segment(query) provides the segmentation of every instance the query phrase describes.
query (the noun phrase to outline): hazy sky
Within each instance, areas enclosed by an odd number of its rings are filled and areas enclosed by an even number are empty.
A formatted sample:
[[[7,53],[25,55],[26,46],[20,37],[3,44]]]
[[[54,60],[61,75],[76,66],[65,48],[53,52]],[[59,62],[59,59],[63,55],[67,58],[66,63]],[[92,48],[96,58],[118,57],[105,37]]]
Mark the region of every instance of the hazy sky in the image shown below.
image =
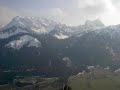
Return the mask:
[[[109,25],[116,24],[120,24],[120,0],[0,0],[0,24],[5,24],[9,22],[13,17],[18,16],[35,16],[39,17],[43,16],[54,20],[57,21],[59,21],[68,25],[78,25],[83,24],[86,20],[90,19],[88,20],[100,19],[104,24]]]

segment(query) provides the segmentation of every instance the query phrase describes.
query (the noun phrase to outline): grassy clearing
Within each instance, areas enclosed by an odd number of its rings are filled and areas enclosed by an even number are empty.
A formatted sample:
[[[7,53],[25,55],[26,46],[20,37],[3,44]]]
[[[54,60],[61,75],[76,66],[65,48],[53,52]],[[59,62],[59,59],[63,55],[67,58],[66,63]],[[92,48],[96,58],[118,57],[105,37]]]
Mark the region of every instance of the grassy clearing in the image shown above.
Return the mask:
[[[69,81],[69,83],[72,88],[72,90],[120,90],[120,75],[116,75],[111,73],[112,74],[107,75],[109,74],[97,74],[93,75],[95,74],[89,74],[91,73],[87,74],[89,73],[83,75],[77,76],[76,76]]]

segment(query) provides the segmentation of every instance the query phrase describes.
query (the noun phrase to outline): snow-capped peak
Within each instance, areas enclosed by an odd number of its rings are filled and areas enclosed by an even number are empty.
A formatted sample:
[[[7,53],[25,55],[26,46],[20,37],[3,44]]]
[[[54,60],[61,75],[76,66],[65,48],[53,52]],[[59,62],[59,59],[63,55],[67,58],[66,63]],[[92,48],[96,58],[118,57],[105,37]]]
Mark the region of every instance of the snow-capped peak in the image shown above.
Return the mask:
[[[97,19],[92,21],[88,20],[86,21],[85,24],[86,27],[91,29],[95,29],[93,28],[97,29],[105,26],[99,19]]]
[[[25,26],[21,21],[23,20],[20,20],[24,18],[25,17],[17,16],[13,18],[11,22],[7,25],[6,24],[5,29],[7,29],[14,26],[16,27],[20,27],[20,26],[25,28]]]
[[[58,34],[52,35],[59,39],[65,39],[70,37],[66,35],[63,35],[61,32],[58,36]]]
[[[49,20],[45,18],[39,17],[25,17],[17,16],[13,18],[11,22],[1,29],[0,34],[0,39],[3,39],[20,34],[42,34],[46,33],[54,36],[59,39],[64,39],[69,38],[69,37],[78,33],[80,33],[84,31],[100,29],[102,27],[104,27],[104,24],[99,20],[98,19],[93,21],[87,20],[85,24],[86,25],[73,26],[75,27],[66,26],[65,24],[57,23],[53,21]]]
[[[30,33],[34,34],[32,33],[37,34],[41,34],[48,33],[53,30],[54,30],[54,29],[57,24],[59,25],[59,24],[53,21],[49,20],[45,18],[35,17],[25,17],[17,16],[13,18],[11,22],[1,29],[0,34],[0,39],[3,39],[8,38],[12,36],[20,34],[25,34],[27,33],[32,34]]]
[[[32,31],[32,32],[39,33],[46,33],[53,29],[55,28],[53,27],[57,24],[56,23],[52,21],[45,18],[40,17],[42,18],[38,17],[27,17],[15,16],[17,17],[13,18],[11,22],[7,25],[6,25],[4,29],[7,29],[14,26],[14,27],[18,27],[19,29],[19,27],[24,28],[26,28]]]

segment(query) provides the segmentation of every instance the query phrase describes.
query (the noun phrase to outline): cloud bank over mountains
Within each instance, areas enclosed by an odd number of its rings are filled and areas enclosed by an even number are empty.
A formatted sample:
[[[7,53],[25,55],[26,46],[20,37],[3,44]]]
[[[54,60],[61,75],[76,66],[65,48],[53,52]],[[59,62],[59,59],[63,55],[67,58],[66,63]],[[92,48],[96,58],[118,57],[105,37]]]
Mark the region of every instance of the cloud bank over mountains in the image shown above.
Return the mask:
[[[59,1],[54,0],[48,1],[50,0],[36,0],[33,4],[33,0],[30,1],[26,0],[26,2],[23,1],[25,0],[21,0],[21,4],[19,1],[11,0],[12,3],[6,4],[7,1],[0,0],[0,2],[3,4],[0,4],[0,24],[6,24],[14,17],[18,15],[21,16],[31,16],[42,17],[46,17],[55,21],[61,22],[66,24],[69,25],[78,25],[82,24],[88,19],[92,20],[95,19],[99,18],[100,19],[107,25],[115,24],[119,24],[120,22],[120,4],[120,0],[63,0]],[[29,7],[26,7],[25,4],[26,3]],[[18,6],[17,4],[19,4],[19,8]],[[48,4],[49,2],[49,6]],[[31,4],[31,8],[30,6]],[[37,3],[39,4],[36,4]]]

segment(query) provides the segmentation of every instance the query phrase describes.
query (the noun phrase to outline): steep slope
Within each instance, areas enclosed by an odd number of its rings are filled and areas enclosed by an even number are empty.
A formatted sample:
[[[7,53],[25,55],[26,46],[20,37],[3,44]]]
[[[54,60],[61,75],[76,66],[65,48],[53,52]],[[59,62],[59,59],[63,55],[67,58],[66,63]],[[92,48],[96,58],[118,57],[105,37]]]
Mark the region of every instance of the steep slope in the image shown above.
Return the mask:
[[[41,34],[50,32],[53,28],[54,30],[54,28],[56,24],[55,22],[48,20],[44,18],[29,17],[22,17],[18,16],[14,18],[13,19],[8,25],[7,25],[3,28],[2,29],[0,33],[1,33],[0,36],[1,39],[7,38],[14,35],[22,33],[32,33]]]
[[[74,56],[72,57],[76,63],[78,63],[90,65],[97,65],[98,63],[103,65],[113,64],[114,65],[112,62],[114,61],[119,63],[120,59],[119,54],[120,56],[120,46],[119,48],[120,44],[119,40],[120,38],[120,25],[115,25],[117,26],[110,26],[102,28],[96,30],[88,31],[86,33],[86,31],[79,34],[75,35],[71,37],[67,40],[69,44],[68,44],[67,48],[69,48],[67,52],[68,56]]]

